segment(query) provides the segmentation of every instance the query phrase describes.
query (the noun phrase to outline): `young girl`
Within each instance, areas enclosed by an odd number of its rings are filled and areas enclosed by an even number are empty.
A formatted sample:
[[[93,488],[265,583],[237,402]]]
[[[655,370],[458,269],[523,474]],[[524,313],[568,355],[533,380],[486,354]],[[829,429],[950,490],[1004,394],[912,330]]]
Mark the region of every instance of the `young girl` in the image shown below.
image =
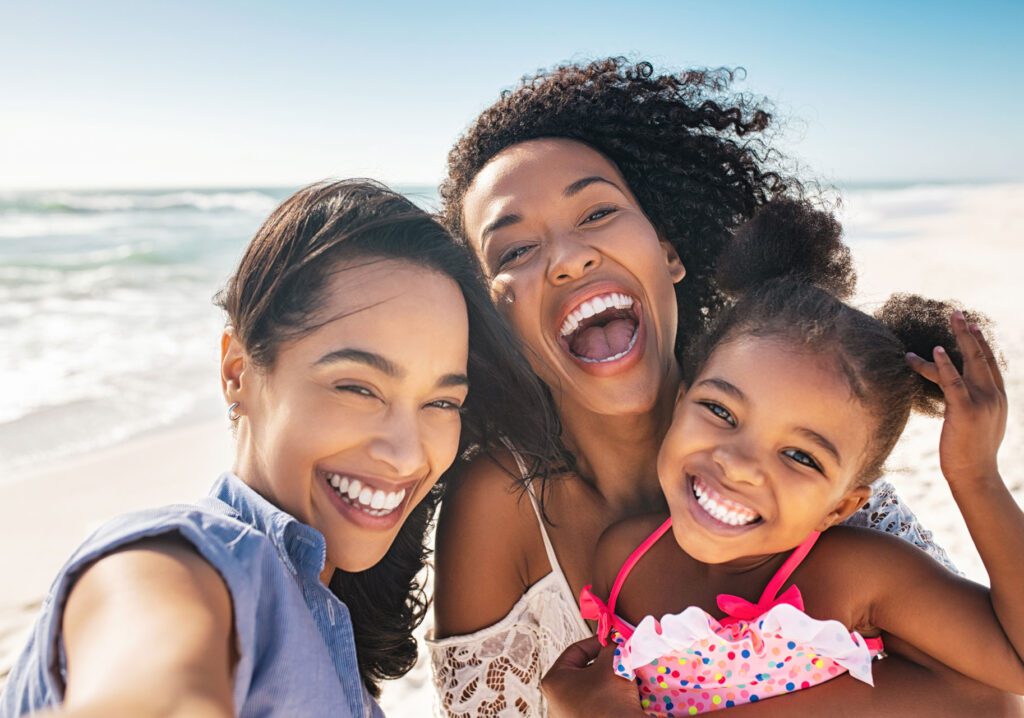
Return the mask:
[[[999,369],[979,328],[957,311],[948,335],[949,306],[915,297],[895,295],[873,318],[840,302],[854,287],[849,257],[836,222],[795,202],[769,204],[740,234],[721,266],[722,284],[741,296],[693,353],[657,467],[671,516],[640,517],[612,526],[598,542],[596,583],[581,592],[582,616],[596,622],[600,640],[615,640],[614,671],[637,682],[642,707],[655,716],[690,715],[751,702],[812,686],[845,672],[870,684],[872,657],[905,645],[979,681],[1009,692],[1024,693],[1024,607],[1018,593],[1024,582],[1024,517],[998,475],[995,456],[1006,424],[1006,401]],[[940,453],[942,468],[990,575],[991,590],[954,575],[916,549],[881,533],[836,526],[863,504],[914,407],[935,414],[946,400]],[[934,349],[934,364],[919,358]]]
[[[308,186],[284,202],[261,227],[219,300],[229,319],[221,344],[220,378],[237,444],[234,469],[217,480],[208,498],[194,505],[169,506],[118,518],[90,536],[59,574],[0,701],[0,716],[9,717],[58,706],[68,716],[377,716],[380,680],[401,676],[416,662],[413,629],[423,617],[427,602],[416,578],[427,557],[426,534],[446,471],[469,448],[493,450],[501,439],[532,444],[534,457],[543,457],[551,429],[544,418],[545,397],[492,306],[469,254],[454,243],[440,225],[405,199],[372,182],[350,181]]]

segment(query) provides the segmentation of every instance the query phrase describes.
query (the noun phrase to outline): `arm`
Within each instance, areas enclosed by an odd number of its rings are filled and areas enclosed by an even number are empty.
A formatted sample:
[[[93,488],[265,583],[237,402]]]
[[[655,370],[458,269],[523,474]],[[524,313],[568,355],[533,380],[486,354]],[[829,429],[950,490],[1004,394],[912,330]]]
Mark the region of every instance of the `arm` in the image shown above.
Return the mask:
[[[230,595],[220,575],[187,544],[172,537],[143,541],[101,559],[82,574],[68,597],[63,620],[63,633],[67,662],[67,686],[60,716],[90,717],[115,715],[225,717],[234,715],[232,670],[236,660]]]
[[[944,350],[936,349],[933,364],[912,356],[911,365],[924,376],[940,385],[947,402],[940,446],[940,465],[991,578],[991,590],[935,573],[932,566],[894,551],[895,562],[884,561],[889,580],[873,603],[872,622],[910,642],[946,664],[982,681],[1024,694],[1024,608],[1019,599],[1019,588],[1024,582],[1024,515],[1001,480],[995,458],[1006,427],[1007,405],[1004,385],[994,354],[977,327],[968,327],[961,313],[952,316],[952,329],[965,364],[962,377]]]
[[[475,460],[449,487],[441,505],[436,536],[434,617],[436,638],[467,634],[492,625],[505,617],[531,584],[529,539],[540,546],[541,557],[544,552],[532,507],[515,480],[514,458],[505,456],[498,460],[484,454]]]
[[[483,455],[449,487],[442,504],[436,537],[435,597],[434,602],[435,630],[428,642],[438,703],[445,715],[495,715],[513,705],[530,715],[544,715],[539,682],[551,646],[541,642],[544,636],[560,648],[577,637],[563,638],[558,632],[568,630],[555,602],[545,611],[544,598],[529,602],[520,602],[530,585],[550,570],[532,506],[507,468],[516,464],[511,456],[503,457],[501,464]],[[540,553],[535,578],[530,574],[530,551]]]
[[[845,674],[811,689],[792,692],[771,699],[730,708],[726,715],[747,718],[789,718],[793,716],[828,716],[832,718],[860,718],[864,716],[903,718],[912,716],[978,715],[993,716],[1024,716],[1024,704],[1017,698],[990,688],[937,665],[926,667],[900,657],[890,657],[874,666],[874,688]],[[569,647],[555,663],[543,679],[542,686],[551,718],[590,718],[600,716],[620,718],[641,718],[647,714],[641,709],[634,684],[618,677],[610,670],[612,645],[601,649],[595,637]]]

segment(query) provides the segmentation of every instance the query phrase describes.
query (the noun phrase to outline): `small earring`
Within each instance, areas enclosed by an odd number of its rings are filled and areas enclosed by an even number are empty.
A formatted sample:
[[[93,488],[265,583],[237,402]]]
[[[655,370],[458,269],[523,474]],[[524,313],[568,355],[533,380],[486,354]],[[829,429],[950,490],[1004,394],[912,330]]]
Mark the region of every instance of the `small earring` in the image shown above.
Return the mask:
[[[235,411],[239,406],[239,402],[234,402],[228,406],[227,411],[227,416],[230,422],[235,423],[240,417],[240,415],[236,414]]]

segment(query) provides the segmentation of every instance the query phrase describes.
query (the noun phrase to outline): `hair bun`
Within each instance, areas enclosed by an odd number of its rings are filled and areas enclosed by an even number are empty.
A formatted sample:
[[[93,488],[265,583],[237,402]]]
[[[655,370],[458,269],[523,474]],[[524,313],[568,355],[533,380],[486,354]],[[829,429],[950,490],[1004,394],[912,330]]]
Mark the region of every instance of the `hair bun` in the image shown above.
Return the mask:
[[[962,311],[968,323],[982,327],[991,347],[990,331],[991,321],[983,315],[964,309],[952,301],[941,301],[910,294],[894,294],[873,315],[897,337],[906,352],[911,352],[927,360],[932,360],[933,350],[939,346],[943,347],[959,372],[963,373],[963,359],[950,324],[951,314],[958,310]],[[923,377],[919,377],[920,390],[912,406],[915,411],[931,416],[941,415],[944,408],[944,395],[940,386]]]
[[[734,296],[773,279],[791,279],[817,286],[842,300],[851,296],[857,283],[850,252],[842,238],[842,227],[832,213],[814,208],[809,201],[784,198],[777,198],[763,206],[751,219],[736,230],[732,240],[721,256],[718,264],[717,281],[723,291]]]

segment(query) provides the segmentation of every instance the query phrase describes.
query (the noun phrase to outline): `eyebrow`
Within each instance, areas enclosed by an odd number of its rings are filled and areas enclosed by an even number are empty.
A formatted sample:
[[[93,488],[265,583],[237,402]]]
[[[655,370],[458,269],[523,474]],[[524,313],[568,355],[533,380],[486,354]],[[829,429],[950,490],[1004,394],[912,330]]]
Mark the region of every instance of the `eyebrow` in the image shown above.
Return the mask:
[[[832,442],[817,432],[805,427],[797,427],[796,431],[833,456],[838,464],[842,465],[841,457],[838,450]],[[696,386],[709,385],[741,401],[746,401],[746,397],[740,389],[726,380],[718,378],[710,378],[699,382]]]
[[[407,373],[393,362],[380,354],[357,349],[346,348],[327,353],[315,362],[313,366],[320,366],[340,362],[353,362],[365,365],[393,378],[403,378]],[[437,383],[437,387],[469,386],[469,381],[467,375],[460,373],[450,373],[442,376]]]
[[[804,427],[799,427],[795,430],[801,434],[833,456],[838,465],[842,466],[842,461],[838,450],[833,443],[819,433]]]
[[[720,390],[741,401],[746,401],[747,399],[744,393],[737,387],[724,379],[714,378],[709,378],[700,382],[697,386],[709,385]]]
[[[500,217],[486,226],[481,233],[481,239],[485,242],[489,235],[505,227],[516,224],[522,221],[522,216],[515,214],[507,214]]]
[[[622,192],[619,186],[606,178],[596,175],[580,178],[563,189],[563,197],[571,198],[590,185],[597,183],[605,183]],[[485,226],[481,233],[481,238],[484,242],[489,235],[501,229],[522,222],[522,217],[517,214],[511,213],[502,216]]]
[[[563,196],[569,198],[577,194],[590,185],[597,183],[604,183],[610,185],[621,192],[621,188],[612,181],[600,176],[596,175],[585,177],[570,184],[563,191]]]

